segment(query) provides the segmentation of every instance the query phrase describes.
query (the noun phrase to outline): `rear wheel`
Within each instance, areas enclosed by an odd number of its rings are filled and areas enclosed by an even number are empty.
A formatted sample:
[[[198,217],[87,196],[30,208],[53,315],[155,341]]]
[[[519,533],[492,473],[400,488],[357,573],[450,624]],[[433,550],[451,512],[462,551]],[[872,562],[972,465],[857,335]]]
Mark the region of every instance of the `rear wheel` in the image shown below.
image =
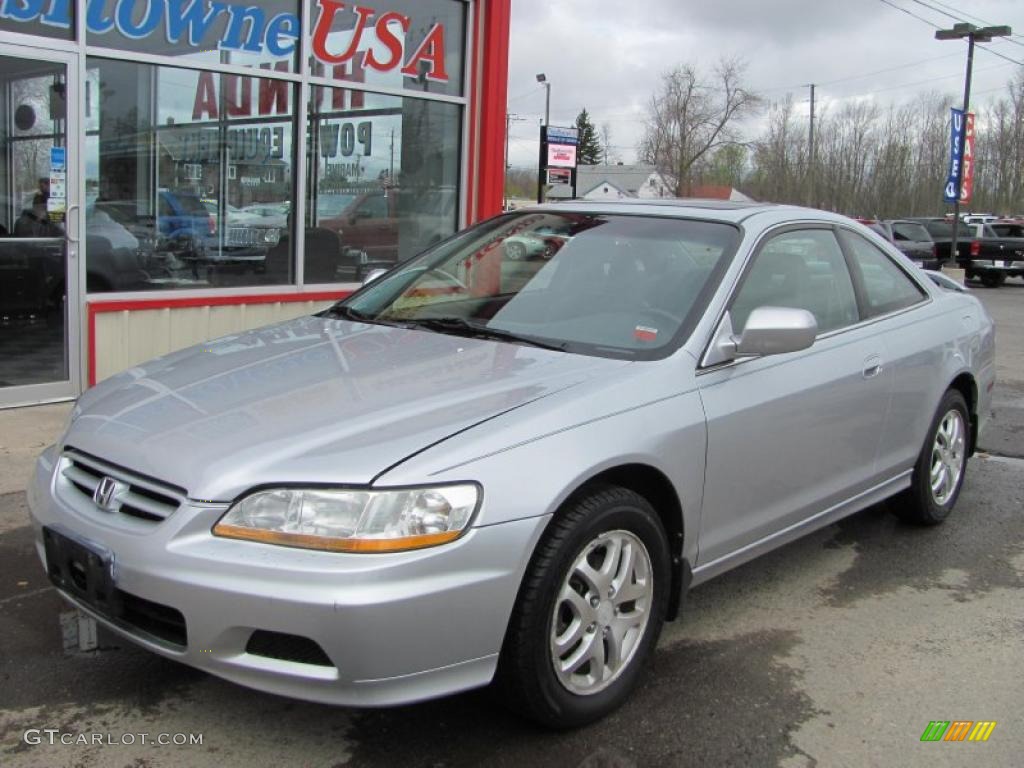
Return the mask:
[[[984,286],[990,288],[997,288],[1003,285],[1006,279],[1006,274],[999,272],[986,272],[981,274],[981,280]]]
[[[913,473],[911,488],[895,499],[894,512],[905,521],[925,525],[935,525],[944,521],[955,505],[963,484],[970,447],[970,424],[967,406],[962,394],[955,390],[949,390],[944,395]]]
[[[670,578],[668,543],[662,525],[651,505],[635,492],[616,486],[603,486],[578,499],[552,523],[534,554],[509,624],[499,666],[498,681],[509,705],[525,717],[552,728],[572,728],[597,720],[621,706],[637,683],[644,663],[654,648],[665,616]]]

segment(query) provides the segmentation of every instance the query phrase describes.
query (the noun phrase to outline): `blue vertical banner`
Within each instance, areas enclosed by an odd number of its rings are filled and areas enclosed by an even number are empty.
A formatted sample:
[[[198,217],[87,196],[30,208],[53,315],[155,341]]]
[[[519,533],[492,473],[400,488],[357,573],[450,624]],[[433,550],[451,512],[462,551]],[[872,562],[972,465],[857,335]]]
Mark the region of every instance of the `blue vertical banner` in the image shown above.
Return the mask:
[[[956,202],[961,173],[961,147],[964,140],[964,114],[963,110],[952,108],[951,113],[951,154],[949,178],[945,187],[944,196],[945,201],[949,203]]]

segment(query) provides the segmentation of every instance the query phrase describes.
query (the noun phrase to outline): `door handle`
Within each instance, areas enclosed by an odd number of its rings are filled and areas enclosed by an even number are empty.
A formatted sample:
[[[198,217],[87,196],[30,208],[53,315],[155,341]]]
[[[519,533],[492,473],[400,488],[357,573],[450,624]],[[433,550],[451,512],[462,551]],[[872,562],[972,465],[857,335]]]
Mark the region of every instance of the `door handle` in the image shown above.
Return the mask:
[[[79,221],[81,208],[80,204],[72,204],[67,208],[65,216],[65,234],[70,244],[74,245],[78,245],[80,241],[76,234],[77,228],[81,221]],[[76,211],[75,221],[74,226],[72,223],[72,211]]]
[[[863,374],[862,374],[865,379],[875,378],[882,373],[884,369],[881,356],[877,355],[872,355],[865,359],[864,363]]]

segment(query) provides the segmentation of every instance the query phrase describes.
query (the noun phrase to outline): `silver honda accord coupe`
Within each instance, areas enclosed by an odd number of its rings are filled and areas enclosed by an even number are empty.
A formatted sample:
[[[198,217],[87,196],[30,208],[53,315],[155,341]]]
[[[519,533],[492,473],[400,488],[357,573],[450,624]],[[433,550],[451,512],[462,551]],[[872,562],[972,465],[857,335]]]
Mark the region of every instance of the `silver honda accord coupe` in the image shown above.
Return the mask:
[[[39,556],[62,597],[112,630],[152,651],[261,691],[339,705],[380,706],[413,702],[495,683],[511,706],[545,725],[570,728],[606,715],[625,700],[688,589],[771,549],[892,496],[891,509],[911,524],[940,524],[956,505],[970,455],[989,416],[994,376],[994,327],[983,306],[957,283],[921,271],[872,232],[842,216],[793,207],[690,201],[628,204],[563,203],[505,215],[477,225],[388,272],[327,311],[179,351],[113,377],[82,395],[59,442],[40,456],[28,491]],[[504,244],[527,237],[558,243],[546,259],[522,260]]]

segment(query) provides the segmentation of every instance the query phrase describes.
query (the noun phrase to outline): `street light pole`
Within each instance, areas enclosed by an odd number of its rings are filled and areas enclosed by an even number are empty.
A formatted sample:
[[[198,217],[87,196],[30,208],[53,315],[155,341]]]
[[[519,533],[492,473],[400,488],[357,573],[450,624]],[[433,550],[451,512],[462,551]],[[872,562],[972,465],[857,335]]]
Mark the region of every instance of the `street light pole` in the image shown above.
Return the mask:
[[[544,73],[536,74],[536,81],[544,86],[546,90],[544,132],[546,134],[550,125],[551,84],[547,79]],[[543,203],[545,196],[545,185],[546,179],[544,178],[545,164],[546,159],[543,155],[543,140],[542,142],[538,173],[538,203]]]
[[[958,171],[955,184],[954,214],[950,250],[950,260],[957,264],[959,233],[960,209],[964,169],[963,165],[964,153],[967,137],[966,132],[970,102],[975,44],[989,42],[996,37],[1009,37],[1012,33],[1010,26],[990,26],[980,28],[968,23],[956,23],[952,29],[935,31],[936,40],[968,39],[968,51],[962,112],[963,112],[963,130],[959,144],[956,148],[956,167]]]

